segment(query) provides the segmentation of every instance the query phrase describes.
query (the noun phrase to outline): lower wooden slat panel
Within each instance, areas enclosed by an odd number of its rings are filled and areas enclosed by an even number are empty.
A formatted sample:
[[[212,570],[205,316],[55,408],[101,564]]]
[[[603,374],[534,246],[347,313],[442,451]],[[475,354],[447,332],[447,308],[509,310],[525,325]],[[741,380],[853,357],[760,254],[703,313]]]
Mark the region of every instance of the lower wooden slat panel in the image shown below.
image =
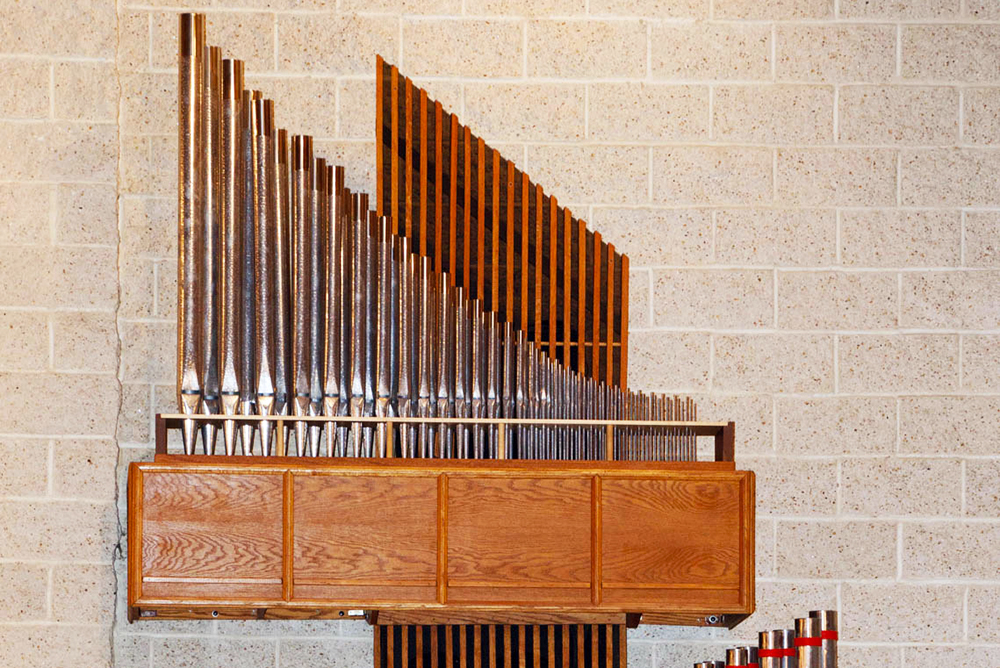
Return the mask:
[[[376,627],[374,637],[375,668],[422,668],[427,665],[442,668],[574,668],[625,668],[625,625],[381,625]]]

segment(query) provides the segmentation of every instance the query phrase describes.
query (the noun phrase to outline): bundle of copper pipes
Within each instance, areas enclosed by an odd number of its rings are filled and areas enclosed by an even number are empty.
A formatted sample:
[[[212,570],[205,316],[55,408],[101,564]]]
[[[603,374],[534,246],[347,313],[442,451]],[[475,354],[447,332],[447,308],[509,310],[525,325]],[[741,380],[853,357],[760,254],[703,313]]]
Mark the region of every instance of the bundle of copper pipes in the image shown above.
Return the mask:
[[[760,632],[758,645],[737,647],[726,649],[726,660],[696,662],[693,668],[836,668],[838,664],[838,612],[830,610],[810,611],[808,617],[795,619],[794,628]]]

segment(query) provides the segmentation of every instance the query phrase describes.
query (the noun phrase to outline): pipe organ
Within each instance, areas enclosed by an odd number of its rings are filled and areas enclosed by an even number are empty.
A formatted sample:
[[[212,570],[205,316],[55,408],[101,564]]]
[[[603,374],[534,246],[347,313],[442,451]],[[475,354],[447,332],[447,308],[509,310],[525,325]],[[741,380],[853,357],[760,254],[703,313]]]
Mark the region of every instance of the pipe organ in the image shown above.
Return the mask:
[[[374,196],[345,187],[345,170],[325,160],[310,136],[282,129],[276,103],[245,87],[243,65],[207,43],[203,15],[179,16],[179,93],[177,413],[156,416],[156,459],[129,466],[128,575],[129,618],[365,618],[375,626],[376,668],[449,664],[474,654],[506,665],[625,665],[625,628],[639,623],[734,626],[754,611],[754,475],[734,468],[734,423],[698,421],[693,400],[630,390],[627,386],[628,259],[394,67],[377,58],[377,190]]]

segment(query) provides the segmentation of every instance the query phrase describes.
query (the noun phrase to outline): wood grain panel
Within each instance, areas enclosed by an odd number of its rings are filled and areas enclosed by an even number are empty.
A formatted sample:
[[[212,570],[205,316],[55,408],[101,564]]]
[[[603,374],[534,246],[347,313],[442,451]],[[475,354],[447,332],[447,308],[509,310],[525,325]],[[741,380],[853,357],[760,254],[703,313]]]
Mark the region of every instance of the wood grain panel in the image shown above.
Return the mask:
[[[169,473],[150,472],[143,476],[143,511],[142,544],[143,576],[222,578],[238,573],[243,577],[280,578],[282,571],[282,512],[281,475],[248,476],[244,475]]]
[[[740,485],[738,480],[629,480],[605,478],[602,485],[603,535],[603,586],[605,590],[627,584],[686,586],[740,587]]]
[[[436,582],[436,560],[437,478],[432,476],[406,479],[370,476],[296,476],[294,518],[294,570],[296,583],[302,580],[330,579],[361,582],[399,581]]]
[[[452,477],[449,482],[448,551],[449,596],[455,596],[455,586],[478,581],[541,584],[590,583],[591,484],[589,479],[559,480],[536,478],[482,478]]]

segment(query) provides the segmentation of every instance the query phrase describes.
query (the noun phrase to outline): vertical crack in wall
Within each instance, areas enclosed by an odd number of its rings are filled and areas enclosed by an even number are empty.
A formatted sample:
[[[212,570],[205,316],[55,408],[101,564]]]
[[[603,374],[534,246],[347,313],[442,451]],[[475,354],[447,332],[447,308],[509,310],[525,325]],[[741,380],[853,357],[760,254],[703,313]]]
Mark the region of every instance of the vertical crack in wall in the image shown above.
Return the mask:
[[[121,1],[115,0],[115,29],[114,72],[117,95],[116,99],[115,122],[117,146],[117,158],[115,172],[115,186],[116,264],[115,270],[116,292],[114,315],[115,341],[116,345],[115,360],[118,405],[115,415],[113,437],[118,450],[115,471],[115,501],[116,541],[111,555],[112,575],[114,586],[114,597],[109,635],[110,650],[109,655],[111,668],[116,664],[116,642],[119,608],[119,591],[118,564],[123,554],[123,542],[125,538],[120,511],[120,496],[123,490],[119,486],[120,475],[123,462],[119,440],[119,428],[123,403],[123,387],[121,365],[123,343],[120,322],[120,314],[122,298],[121,254],[122,250],[121,194],[122,190],[122,141],[121,137],[122,89],[120,66],[121,40]]]

